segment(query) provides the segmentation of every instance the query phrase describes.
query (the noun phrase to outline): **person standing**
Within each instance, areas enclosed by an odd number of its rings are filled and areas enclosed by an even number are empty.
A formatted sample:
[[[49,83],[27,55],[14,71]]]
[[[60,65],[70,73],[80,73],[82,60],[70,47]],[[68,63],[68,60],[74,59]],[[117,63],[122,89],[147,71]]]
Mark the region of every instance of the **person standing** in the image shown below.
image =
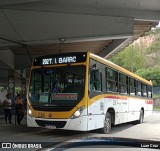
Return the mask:
[[[11,101],[10,94],[8,94],[7,93],[6,98],[3,103],[4,108],[5,120],[6,124],[7,124],[9,120],[9,124],[13,124],[11,121],[12,116],[11,109],[11,105],[12,105]]]
[[[24,116],[24,109],[23,104],[24,106],[22,97],[18,94],[16,100],[15,104],[16,102],[16,109],[17,121],[18,125],[21,125],[21,123],[20,123]]]

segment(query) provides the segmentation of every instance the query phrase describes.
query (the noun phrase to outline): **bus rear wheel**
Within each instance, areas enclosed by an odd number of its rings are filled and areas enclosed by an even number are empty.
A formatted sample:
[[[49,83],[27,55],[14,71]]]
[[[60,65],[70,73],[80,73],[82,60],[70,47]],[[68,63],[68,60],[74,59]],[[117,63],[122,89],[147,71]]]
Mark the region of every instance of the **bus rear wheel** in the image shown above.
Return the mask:
[[[144,114],[142,109],[140,112],[140,116],[138,122],[138,124],[143,123],[144,118]]]
[[[139,120],[135,121],[134,124],[139,124],[143,123],[144,118],[144,114],[143,110],[140,111]]]
[[[107,111],[104,123],[104,126],[101,130],[102,133],[106,134],[110,133],[111,129],[111,114],[108,112]]]

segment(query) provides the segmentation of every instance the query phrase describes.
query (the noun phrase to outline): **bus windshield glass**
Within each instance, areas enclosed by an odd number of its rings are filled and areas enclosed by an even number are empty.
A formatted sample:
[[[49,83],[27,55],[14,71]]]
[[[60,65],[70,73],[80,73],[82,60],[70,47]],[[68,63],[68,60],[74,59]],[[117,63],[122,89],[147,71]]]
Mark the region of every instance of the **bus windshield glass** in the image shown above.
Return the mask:
[[[74,106],[83,98],[84,94],[85,73],[85,66],[83,65],[78,65],[70,66],[72,65],[68,65],[64,66],[51,68],[43,68],[33,69],[32,71],[30,85],[29,92],[29,96],[31,104],[37,106],[50,106],[54,107],[59,106]]]

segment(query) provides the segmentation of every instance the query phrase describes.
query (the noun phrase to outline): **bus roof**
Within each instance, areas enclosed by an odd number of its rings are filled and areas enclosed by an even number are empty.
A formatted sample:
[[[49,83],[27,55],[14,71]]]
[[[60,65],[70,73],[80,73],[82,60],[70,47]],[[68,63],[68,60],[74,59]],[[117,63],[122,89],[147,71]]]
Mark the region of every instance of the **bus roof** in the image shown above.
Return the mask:
[[[89,53],[90,57],[108,66],[121,72],[123,72],[123,73],[128,75],[138,80],[145,82],[147,84],[152,85],[152,82],[142,78],[142,77],[139,76],[121,67],[117,65],[112,62],[109,61],[103,58],[92,53]]]

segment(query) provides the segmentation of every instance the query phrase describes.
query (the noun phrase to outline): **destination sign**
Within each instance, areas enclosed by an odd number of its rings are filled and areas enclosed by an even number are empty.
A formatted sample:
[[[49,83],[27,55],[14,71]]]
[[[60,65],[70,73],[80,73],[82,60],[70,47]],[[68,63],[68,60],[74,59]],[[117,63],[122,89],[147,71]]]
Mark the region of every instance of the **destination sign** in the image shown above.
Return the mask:
[[[52,58],[48,58],[42,59],[42,65],[48,65],[57,64],[70,63],[75,63],[76,61],[76,56],[70,56],[66,57],[62,57]]]
[[[45,66],[52,65],[61,64],[65,64],[76,63],[85,62],[87,57],[87,53],[86,52],[80,53],[82,52],[78,52],[74,53],[70,53],[60,54],[45,56],[40,57],[36,58],[35,59],[33,63],[33,66]]]
[[[53,93],[52,96],[52,100],[77,100],[78,94],[76,93]]]

